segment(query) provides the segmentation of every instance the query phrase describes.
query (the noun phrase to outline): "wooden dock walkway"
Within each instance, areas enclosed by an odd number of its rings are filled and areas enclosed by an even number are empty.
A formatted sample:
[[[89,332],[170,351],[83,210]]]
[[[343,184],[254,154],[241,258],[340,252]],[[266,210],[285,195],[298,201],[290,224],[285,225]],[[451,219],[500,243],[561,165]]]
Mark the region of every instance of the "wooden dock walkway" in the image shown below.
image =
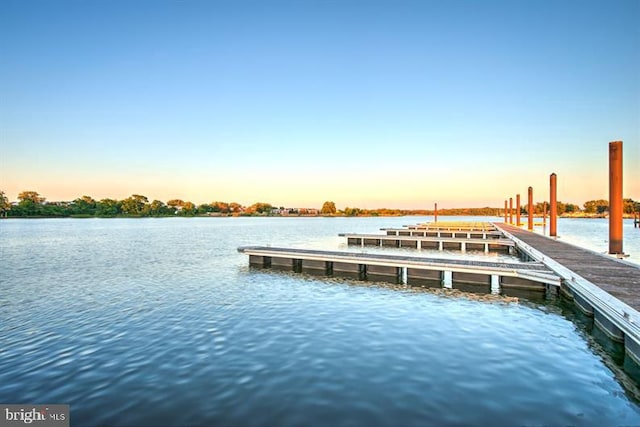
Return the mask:
[[[508,224],[496,224],[500,228],[508,232],[526,244],[536,249],[541,253],[594,284],[611,295],[619,299],[636,310],[640,310],[640,267],[636,267],[628,263],[621,262],[611,256],[600,254],[554,239],[530,232]]]
[[[509,239],[495,239],[448,237],[432,237],[408,235],[399,234],[395,235],[390,235],[349,233],[340,233],[339,236],[346,237],[348,245],[369,246],[383,246],[400,248],[429,249],[434,249],[442,251],[446,249],[451,250],[459,250],[463,252],[470,250],[483,250],[486,254],[490,251],[496,251],[509,252],[515,247],[515,243]]]

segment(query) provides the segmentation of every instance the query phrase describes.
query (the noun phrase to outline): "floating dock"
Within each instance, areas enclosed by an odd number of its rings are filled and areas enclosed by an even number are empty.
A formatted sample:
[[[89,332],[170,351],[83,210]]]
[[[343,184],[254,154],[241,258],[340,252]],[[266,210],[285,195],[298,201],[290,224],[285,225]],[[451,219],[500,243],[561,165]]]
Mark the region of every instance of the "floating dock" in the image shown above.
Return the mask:
[[[264,268],[271,268],[296,272],[302,272],[331,277],[346,277],[361,280],[383,281],[400,284],[455,288],[467,291],[485,293],[502,293],[511,289],[528,291],[532,290],[545,291],[548,286],[560,286],[560,279],[542,263],[512,263],[418,257],[411,256],[332,251],[254,246],[237,248],[239,252],[249,255],[250,266]]]
[[[514,241],[506,238],[497,238],[493,239],[481,238],[457,237],[430,237],[415,235],[398,234],[392,235],[346,233],[342,233],[338,235],[347,238],[348,245],[389,247],[423,249],[435,249],[440,251],[447,250],[458,250],[464,252],[468,250],[477,250],[487,252],[492,251],[505,252],[512,253],[515,247]],[[471,233],[463,233],[468,236]]]
[[[384,228],[380,230],[387,232],[386,235],[395,236],[434,237],[440,238],[447,237],[453,238],[480,239],[496,239],[501,238],[505,235],[495,229],[452,230],[450,227],[440,228],[412,228]]]

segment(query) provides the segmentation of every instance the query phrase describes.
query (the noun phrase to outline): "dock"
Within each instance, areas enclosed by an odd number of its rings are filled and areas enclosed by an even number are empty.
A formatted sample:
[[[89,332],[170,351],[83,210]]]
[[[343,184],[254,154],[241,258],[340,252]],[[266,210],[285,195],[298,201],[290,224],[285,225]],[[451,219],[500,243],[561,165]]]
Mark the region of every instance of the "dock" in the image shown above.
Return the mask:
[[[345,277],[360,280],[383,281],[398,284],[421,285],[432,287],[456,288],[466,291],[485,293],[499,293],[511,290],[545,291],[547,286],[560,286],[560,279],[542,263],[495,262],[407,256],[391,254],[372,254],[353,252],[329,251],[258,246],[238,247],[239,252],[249,255],[250,266],[306,273],[330,277]]]
[[[447,250],[458,250],[462,252],[469,250],[478,250],[487,253],[491,251],[506,252],[511,253],[515,247],[515,243],[512,240],[504,238],[494,238],[490,239],[484,238],[456,237],[428,237],[423,235],[427,232],[417,232],[423,234],[422,236],[402,234],[387,234],[386,235],[374,234],[340,233],[339,236],[347,238],[347,245],[389,247],[423,249],[435,249],[440,251]],[[466,237],[470,233],[464,233]]]
[[[494,228],[488,229],[468,229],[464,230],[454,229],[450,227],[431,227],[417,228],[417,226],[408,226],[405,228],[382,228],[381,230],[386,232],[387,235],[394,236],[436,237],[438,238],[447,237],[453,238],[480,239],[497,239],[503,237],[503,233]]]
[[[626,351],[640,364],[640,286],[640,267],[617,259],[612,256],[601,254],[566,243],[559,240],[539,235],[511,225],[499,223],[495,226],[516,243],[518,250],[527,253],[532,259],[541,262],[561,278],[561,293],[570,299],[586,314],[593,317],[594,323],[612,339],[624,343]]]

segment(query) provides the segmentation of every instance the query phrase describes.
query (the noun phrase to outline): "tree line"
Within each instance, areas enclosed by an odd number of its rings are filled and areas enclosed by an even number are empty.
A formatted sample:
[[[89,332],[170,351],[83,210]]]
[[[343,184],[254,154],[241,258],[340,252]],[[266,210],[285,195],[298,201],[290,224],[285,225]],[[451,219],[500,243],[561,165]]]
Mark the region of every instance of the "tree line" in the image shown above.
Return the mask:
[[[106,198],[98,200],[86,195],[71,201],[49,202],[36,191],[24,191],[19,194],[17,203],[10,203],[4,192],[0,190],[0,216],[9,217],[119,217],[204,216],[251,216],[256,215],[263,216],[276,215],[280,216],[297,215],[354,216],[375,216],[434,215],[434,210],[421,209],[417,210],[391,209],[364,209],[348,206],[341,210],[337,209],[333,201],[325,201],[320,210],[303,208],[293,208],[275,207],[269,203],[259,202],[247,207],[235,202],[216,201],[197,205],[189,201],[174,199],[164,202],[157,200],[150,201],[146,196],[135,194],[122,200]],[[582,207],[569,203],[557,202],[558,215],[583,213],[592,216],[604,215],[609,210],[608,201],[600,199],[585,202]],[[465,208],[439,209],[438,214],[444,216],[504,216],[504,208],[483,207],[481,208]],[[640,211],[640,202],[629,199],[623,199],[623,208],[625,215]],[[549,212],[549,202],[539,202],[534,205],[534,214],[542,215],[544,211]],[[521,214],[527,214],[527,205],[522,205]]]
[[[98,200],[86,195],[72,201],[54,202],[49,202],[36,191],[23,191],[18,196],[18,202],[14,204],[9,203],[4,193],[0,190],[0,214],[9,217],[115,217],[119,216],[138,217],[161,216],[187,216],[206,215],[212,213],[218,213],[222,215],[231,215],[247,211],[240,204],[233,202],[229,203],[218,201],[207,204],[197,205],[189,201],[174,199],[164,202],[157,200],[150,201],[146,196],[135,194],[123,200],[119,200],[107,198]]]

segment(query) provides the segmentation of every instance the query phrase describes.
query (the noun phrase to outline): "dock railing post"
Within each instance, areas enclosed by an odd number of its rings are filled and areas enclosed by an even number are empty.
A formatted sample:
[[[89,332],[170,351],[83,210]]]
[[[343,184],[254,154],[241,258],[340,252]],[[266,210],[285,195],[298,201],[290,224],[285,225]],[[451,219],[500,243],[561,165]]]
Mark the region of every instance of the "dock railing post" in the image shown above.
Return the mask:
[[[519,226],[521,225],[521,211],[520,194],[517,194],[516,197],[516,225]]]
[[[513,224],[513,198],[510,197],[509,200],[509,224]]]
[[[622,174],[623,166],[622,161],[623,157],[622,148],[622,141],[614,141],[609,143],[609,254],[623,254],[623,178]]]
[[[528,188],[528,206],[527,210],[528,214],[528,230],[531,231],[533,230],[533,189],[530,185]]]
[[[557,237],[557,176],[554,172],[550,176],[550,237]]]

